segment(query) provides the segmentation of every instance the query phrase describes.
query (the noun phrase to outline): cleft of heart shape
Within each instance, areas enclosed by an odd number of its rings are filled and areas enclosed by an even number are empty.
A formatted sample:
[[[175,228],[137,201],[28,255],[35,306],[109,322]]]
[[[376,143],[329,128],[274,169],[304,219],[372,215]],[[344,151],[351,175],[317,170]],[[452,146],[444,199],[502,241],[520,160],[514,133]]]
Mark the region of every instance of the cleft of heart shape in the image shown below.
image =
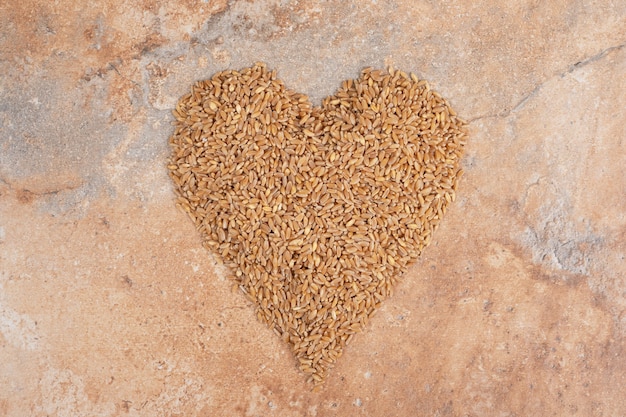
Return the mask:
[[[455,194],[461,171],[459,163],[467,136],[466,125],[439,94],[431,90],[427,82],[399,71],[364,70],[358,79],[344,81],[337,93],[323,100],[321,107],[313,107],[307,96],[289,90],[263,63],[249,68],[224,71],[194,85],[190,93],[181,98],[174,111],[175,131],[170,138],[172,154],[168,167],[178,196],[177,205],[192,218],[207,247],[229,267],[236,284],[256,307],[257,316],[289,344],[299,367],[317,385],[321,384],[353,335],[363,329],[370,317],[391,293],[393,285],[427,245]]]

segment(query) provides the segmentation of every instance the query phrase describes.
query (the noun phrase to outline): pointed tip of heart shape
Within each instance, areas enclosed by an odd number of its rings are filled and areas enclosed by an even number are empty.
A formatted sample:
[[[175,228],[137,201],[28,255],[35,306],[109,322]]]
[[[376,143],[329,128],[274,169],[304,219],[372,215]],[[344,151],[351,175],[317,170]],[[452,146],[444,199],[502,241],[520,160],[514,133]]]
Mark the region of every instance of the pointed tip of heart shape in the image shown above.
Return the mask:
[[[320,386],[347,345],[391,293],[394,283],[432,240],[432,235],[455,196],[461,170],[459,165],[468,132],[447,101],[430,89],[427,82],[392,68],[387,71],[365,68],[358,79],[344,81],[337,93],[323,100],[321,107],[313,108],[307,96],[289,90],[262,62],[248,68],[223,71],[208,80],[196,82],[190,93],[181,98],[174,111],[175,130],[169,141],[173,152],[168,167],[178,195],[177,205],[193,219],[209,250],[217,254],[232,270],[235,283],[256,306],[257,316],[289,344],[300,368],[315,386]]]

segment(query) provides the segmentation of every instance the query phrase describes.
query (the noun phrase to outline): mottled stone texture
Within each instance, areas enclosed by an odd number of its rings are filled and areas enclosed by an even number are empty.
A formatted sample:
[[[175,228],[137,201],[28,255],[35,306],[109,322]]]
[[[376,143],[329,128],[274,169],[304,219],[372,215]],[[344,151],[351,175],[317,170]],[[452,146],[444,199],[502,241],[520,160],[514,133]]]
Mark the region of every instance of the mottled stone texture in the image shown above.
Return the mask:
[[[0,8],[0,416],[417,416],[626,415],[626,85],[626,3],[622,1],[477,2],[284,0],[95,2],[8,0]],[[471,125],[459,195],[428,248],[369,326],[344,352],[322,392],[311,393],[286,346],[256,318],[242,295],[232,292],[227,273],[203,247],[191,222],[175,208],[166,166],[172,107],[193,82],[223,69],[244,67],[261,60],[276,69],[288,86],[310,95],[315,103],[334,91],[343,79],[356,77],[362,67],[393,65],[427,79]]]

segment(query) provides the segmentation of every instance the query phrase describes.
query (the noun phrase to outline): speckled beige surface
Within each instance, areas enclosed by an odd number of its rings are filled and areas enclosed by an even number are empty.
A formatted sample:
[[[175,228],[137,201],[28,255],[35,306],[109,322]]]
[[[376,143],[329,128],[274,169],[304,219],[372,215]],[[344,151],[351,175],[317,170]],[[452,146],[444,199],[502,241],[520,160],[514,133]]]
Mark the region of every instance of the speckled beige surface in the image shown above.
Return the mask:
[[[314,1],[145,1],[133,6],[118,0],[83,5],[72,1],[41,2],[11,0],[0,6],[0,225],[0,415],[15,416],[388,416],[512,416],[539,415],[626,416],[626,210],[626,3],[605,1],[531,2]],[[242,295],[231,292],[227,272],[205,251],[191,222],[175,208],[165,165],[172,107],[193,81],[227,68],[242,68],[262,59],[292,88],[310,95],[315,103],[334,91],[343,79],[356,77],[362,67],[393,65],[427,79],[471,125],[459,194],[430,245],[368,327],[347,348],[321,393],[311,393],[286,346],[256,318]]]

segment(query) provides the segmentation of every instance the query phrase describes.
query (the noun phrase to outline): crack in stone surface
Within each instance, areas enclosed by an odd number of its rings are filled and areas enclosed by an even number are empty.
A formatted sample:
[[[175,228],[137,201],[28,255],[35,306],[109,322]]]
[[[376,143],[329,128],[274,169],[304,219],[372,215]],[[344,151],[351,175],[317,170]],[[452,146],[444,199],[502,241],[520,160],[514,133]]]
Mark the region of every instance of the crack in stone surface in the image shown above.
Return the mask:
[[[511,109],[496,113],[478,116],[468,119],[468,124],[482,119],[493,118],[506,118],[523,107],[526,102],[536,95],[537,92],[547,83],[556,78],[562,78],[566,75],[572,73],[576,70],[584,67],[600,60],[612,52],[623,49],[626,45],[626,42],[618,45],[612,46],[604,49],[600,52],[590,57],[572,64],[568,66],[567,70],[554,75],[548,78],[534,87],[531,91],[519,100]]]
[[[76,185],[70,185],[49,190],[43,191],[34,191],[26,187],[17,187],[12,183],[4,178],[0,177],[0,183],[5,185],[10,191],[21,193],[27,193],[39,197],[49,196],[52,195],[56,195],[64,191],[73,191],[81,187],[83,183]]]

